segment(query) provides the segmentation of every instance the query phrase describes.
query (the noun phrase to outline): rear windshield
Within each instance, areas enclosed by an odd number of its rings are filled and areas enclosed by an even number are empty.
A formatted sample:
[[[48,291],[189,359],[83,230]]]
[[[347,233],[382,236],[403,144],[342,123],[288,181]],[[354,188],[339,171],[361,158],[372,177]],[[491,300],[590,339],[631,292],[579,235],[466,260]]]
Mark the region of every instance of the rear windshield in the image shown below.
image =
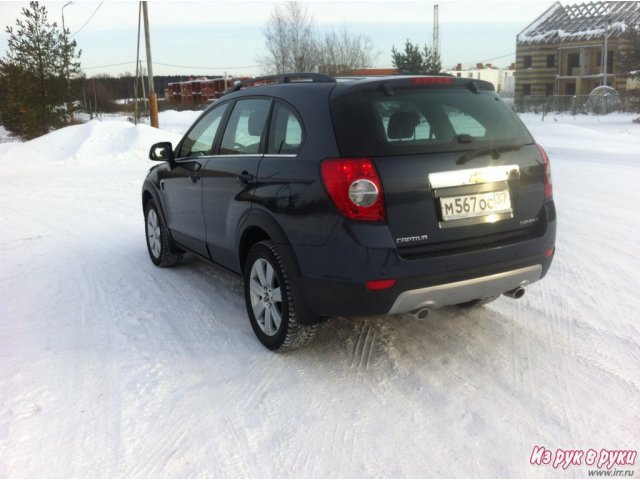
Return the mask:
[[[381,89],[348,93],[332,100],[332,112],[339,146],[343,156],[372,156],[397,155],[451,151],[464,151],[503,145],[522,145],[534,142],[518,118],[504,102],[493,92],[474,93],[466,88],[416,88],[396,89],[390,97]]]

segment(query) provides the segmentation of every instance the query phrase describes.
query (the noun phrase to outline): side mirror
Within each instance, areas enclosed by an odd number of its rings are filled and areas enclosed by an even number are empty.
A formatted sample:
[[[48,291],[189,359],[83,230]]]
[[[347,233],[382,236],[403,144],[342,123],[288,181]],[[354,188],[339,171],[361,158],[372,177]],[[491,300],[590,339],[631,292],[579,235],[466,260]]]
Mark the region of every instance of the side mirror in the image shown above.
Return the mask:
[[[151,146],[149,153],[150,160],[157,161],[171,161],[174,159],[173,148],[171,142],[160,142]]]

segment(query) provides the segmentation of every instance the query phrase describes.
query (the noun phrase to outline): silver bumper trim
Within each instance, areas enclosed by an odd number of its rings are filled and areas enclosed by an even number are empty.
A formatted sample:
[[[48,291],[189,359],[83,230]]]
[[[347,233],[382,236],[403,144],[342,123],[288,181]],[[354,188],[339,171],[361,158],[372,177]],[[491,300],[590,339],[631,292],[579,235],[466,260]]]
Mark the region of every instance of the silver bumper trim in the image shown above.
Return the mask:
[[[410,312],[422,308],[433,309],[488,297],[531,284],[539,280],[542,274],[542,264],[467,280],[406,291],[399,295],[388,314],[397,314]]]

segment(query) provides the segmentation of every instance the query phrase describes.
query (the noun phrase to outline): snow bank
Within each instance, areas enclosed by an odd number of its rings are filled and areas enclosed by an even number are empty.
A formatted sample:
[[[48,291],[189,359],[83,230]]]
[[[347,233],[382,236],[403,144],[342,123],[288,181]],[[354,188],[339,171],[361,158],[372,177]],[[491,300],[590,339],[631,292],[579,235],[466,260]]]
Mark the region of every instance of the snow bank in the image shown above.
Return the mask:
[[[13,143],[4,147],[0,152],[4,161],[12,161],[24,164],[38,164],[90,162],[96,163],[103,162],[118,162],[135,158],[143,161],[147,159],[149,148],[154,142],[165,141],[177,142],[181,137],[176,133],[152,128],[146,125],[137,125],[121,120],[103,121],[93,120],[83,124],[66,127],[24,143]]]

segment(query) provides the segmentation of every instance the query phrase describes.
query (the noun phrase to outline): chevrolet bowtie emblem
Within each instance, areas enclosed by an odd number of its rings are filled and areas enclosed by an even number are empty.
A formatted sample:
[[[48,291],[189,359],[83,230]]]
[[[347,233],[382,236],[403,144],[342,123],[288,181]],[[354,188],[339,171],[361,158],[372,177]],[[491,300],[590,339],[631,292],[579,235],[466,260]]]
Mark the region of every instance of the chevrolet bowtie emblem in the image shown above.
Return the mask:
[[[480,172],[474,172],[469,178],[469,183],[477,184],[486,182],[484,175]]]

